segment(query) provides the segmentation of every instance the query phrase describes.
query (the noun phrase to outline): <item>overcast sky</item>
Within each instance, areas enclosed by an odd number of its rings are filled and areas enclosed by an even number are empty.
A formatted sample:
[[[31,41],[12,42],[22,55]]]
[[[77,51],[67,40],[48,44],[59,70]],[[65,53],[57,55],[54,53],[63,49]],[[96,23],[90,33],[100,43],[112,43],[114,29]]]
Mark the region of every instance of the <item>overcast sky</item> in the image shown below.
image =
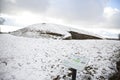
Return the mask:
[[[7,23],[8,23],[11,25],[22,24],[27,25],[35,23],[47,22],[59,24],[77,26],[79,29],[79,27],[90,28],[98,28],[119,29],[120,31],[120,8],[119,3],[120,5],[120,0],[0,0],[0,7],[1,15],[9,18]]]

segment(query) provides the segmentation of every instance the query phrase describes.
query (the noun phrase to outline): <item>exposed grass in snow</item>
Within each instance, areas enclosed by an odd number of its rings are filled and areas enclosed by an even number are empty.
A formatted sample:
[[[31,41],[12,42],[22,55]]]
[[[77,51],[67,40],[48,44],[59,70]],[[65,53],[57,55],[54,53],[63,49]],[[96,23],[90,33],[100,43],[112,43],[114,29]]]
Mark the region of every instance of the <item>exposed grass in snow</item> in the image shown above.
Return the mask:
[[[81,56],[79,55],[86,56],[86,58],[90,59],[88,63],[85,68],[81,71],[78,70],[77,73],[77,80],[108,80],[109,77],[113,75],[113,73],[117,72],[116,66],[116,62],[118,61],[120,57],[120,52],[119,54],[120,48],[120,43],[119,41],[105,40],[54,40],[42,39],[19,37],[14,36],[7,34],[0,34],[0,79],[3,80],[52,80],[58,76],[59,75],[60,76],[60,80],[63,80],[63,76],[67,75],[68,73],[68,67],[64,66],[62,63],[64,59],[68,59],[69,61],[69,56],[75,54],[73,55]]]

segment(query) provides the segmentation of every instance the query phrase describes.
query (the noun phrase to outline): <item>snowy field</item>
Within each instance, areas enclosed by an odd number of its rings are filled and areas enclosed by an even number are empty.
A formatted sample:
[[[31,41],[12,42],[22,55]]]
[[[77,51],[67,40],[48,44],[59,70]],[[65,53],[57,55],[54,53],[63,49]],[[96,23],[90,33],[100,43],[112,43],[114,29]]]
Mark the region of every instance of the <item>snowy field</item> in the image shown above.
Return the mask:
[[[80,55],[85,56],[89,59],[89,61],[85,68],[81,71],[78,70],[77,73],[77,80],[108,80],[109,77],[113,75],[113,73],[117,72],[116,66],[116,62],[119,60],[120,56],[120,43],[119,41],[105,40],[53,40],[37,38],[38,39],[34,38],[19,37],[8,34],[0,34],[0,80],[54,80],[58,75],[60,79],[57,80],[64,80],[64,78],[71,78],[66,76],[64,76],[68,74],[68,67],[65,66],[61,63],[65,60],[63,59],[68,59],[69,61],[69,56],[75,54],[73,55],[82,56]]]

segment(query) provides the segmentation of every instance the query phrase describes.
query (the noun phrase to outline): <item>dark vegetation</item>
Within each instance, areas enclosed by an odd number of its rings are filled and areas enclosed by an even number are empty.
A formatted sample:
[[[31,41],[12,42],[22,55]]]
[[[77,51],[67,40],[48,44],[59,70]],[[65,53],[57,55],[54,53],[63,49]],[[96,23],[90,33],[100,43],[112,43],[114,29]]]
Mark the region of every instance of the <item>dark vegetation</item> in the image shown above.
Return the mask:
[[[73,31],[69,31],[67,32],[71,34],[71,36],[65,37],[64,36],[66,35],[62,34],[53,32],[38,30],[39,31],[29,30],[25,28],[19,30],[18,31],[10,32],[9,33],[13,35],[14,35],[18,36],[17,35],[19,36],[26,35],[27,32],[31,32],[36,33],[36,32],[40,34],[38,36],[38,34],[35,36],[39,37],[37,36],[41,37],[45,37],[48,38],[46,37],[55,39],[59,38],[60,40],[60,38],[64,40],[79,40],[92,39],[102,39],[102,38],[95,36],[87,34],[80,33]],[[19,31],[20,31],[20,32],[19,33]],[[22,33],[22,34],[21,35],[21,33]],[[26,36],[24,36],[24,37],[25,37]]]
[[[120,61],[116,63],[117,67],[116,67],[118,71],[118,72],[114,74],[114,75],[109,78],[109,80],[120,80]]]
[[[102,38],[90,35],[79,33],[73,31],[69,31],[70,35],[71,33],[72,39],[78,39],[76,40],[83,39],[100,39]]]
[[[62,36],[64,35],[56,33],[48,32],[46,34],[58,36]]]

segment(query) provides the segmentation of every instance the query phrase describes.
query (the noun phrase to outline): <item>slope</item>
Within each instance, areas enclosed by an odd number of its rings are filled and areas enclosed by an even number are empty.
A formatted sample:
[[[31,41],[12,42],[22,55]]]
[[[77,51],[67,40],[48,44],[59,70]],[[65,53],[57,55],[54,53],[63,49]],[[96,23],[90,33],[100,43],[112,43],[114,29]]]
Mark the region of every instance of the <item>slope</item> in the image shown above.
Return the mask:
[[[116,67],[116,63],[120,58],[120,43],[119,41],[105,40],[52,40],[37,38],[33,38],[17,37],[12,35],[6,34],[0,34],[0,79],[3,80],[52,80],[58,76],[59,75],[60,80],[64,80],[63,77],[69,78],[71,78],[67,76],[69,67],[64,66],[62,63],[65,60],[63,59],[68,59],[69,61],[69,56],[73,55],[80,56],[85,56],[89,61],[82,71],[77,70],[77,80],[106,80],[116,72],[117,72]]]

